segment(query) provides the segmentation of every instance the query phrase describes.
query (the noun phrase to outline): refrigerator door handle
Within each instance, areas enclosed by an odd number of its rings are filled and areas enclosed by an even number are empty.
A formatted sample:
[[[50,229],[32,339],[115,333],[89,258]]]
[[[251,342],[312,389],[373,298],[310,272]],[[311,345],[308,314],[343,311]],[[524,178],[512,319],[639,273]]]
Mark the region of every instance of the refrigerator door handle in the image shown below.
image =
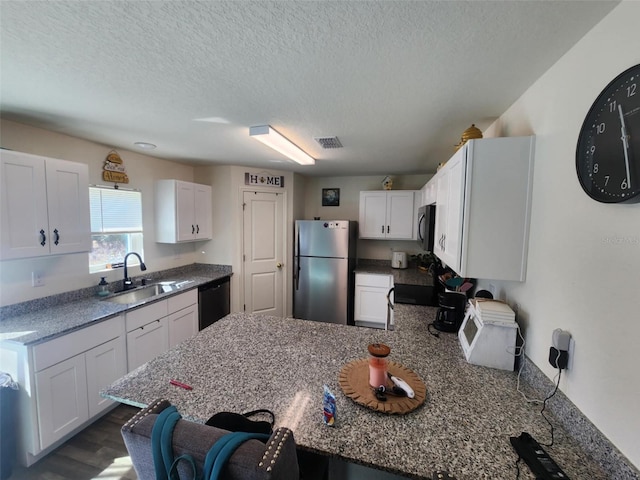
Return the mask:
[[[391,297],[394,292],[394,287],[392,287],[388,292],[386,296],[387,302],[387,316],[386,321],[385,330],[389,330],[391,325],[390,321],[391,313],[394,309],[394,306]]]
[[[296,234],[295,257],[294,255],[295,266],[294,264],[295,287],[295,291],[299,290],[300,266],[300,235],[299,230]]]

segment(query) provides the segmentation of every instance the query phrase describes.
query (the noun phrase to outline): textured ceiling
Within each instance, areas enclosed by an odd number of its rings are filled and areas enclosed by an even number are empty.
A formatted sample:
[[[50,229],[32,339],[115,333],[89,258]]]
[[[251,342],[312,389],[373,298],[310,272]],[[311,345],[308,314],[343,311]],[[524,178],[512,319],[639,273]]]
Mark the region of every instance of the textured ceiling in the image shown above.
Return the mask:
[[[159,146],[150,155],[196,164],[217,163],[290,170],[309,175],[345,175],[431,173],[438,163],[450,157],[462,131],[473,123],[484,129],[619,2],[607,1],[75,1],[0,1],[0,110],[5,118],[102,143],[110,147],[133,150],[135,141],[151,142]],[[248,136],[249,126],[269,124],[317,159],[316,166],[298,167]],[[336,135],[345,148],[324,151],[313,137]]]

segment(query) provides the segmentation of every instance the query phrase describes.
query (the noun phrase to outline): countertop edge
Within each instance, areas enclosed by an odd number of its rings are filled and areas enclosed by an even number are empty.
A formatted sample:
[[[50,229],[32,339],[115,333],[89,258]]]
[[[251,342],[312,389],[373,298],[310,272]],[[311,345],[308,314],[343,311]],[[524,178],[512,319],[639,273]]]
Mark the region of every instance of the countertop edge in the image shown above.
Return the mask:
[[[0,343],[7,343],[19,346],[33,346],[113,318],[126,312],[131,311],[197,288],[208,283],[233,275],[230,267],[211,271],[204,275],[201,268],[196,265],[191,275],[188,268],[174,274],[177,269],[155,272],[151,283],[155,283],[165,280],[173,280],[177,282],[188,280],[192,281],[188,285],[170,292],[166,292],[131,304],[120,304],[108,301],[108,297],[101,297],[93,296],[77,299],[48,308],[38,308],[38,301],[28,302],[34,305],[34,311],[29,311],[16,315],[3,315],[0,321]],[[72,299],[75,292],[69,292]]]

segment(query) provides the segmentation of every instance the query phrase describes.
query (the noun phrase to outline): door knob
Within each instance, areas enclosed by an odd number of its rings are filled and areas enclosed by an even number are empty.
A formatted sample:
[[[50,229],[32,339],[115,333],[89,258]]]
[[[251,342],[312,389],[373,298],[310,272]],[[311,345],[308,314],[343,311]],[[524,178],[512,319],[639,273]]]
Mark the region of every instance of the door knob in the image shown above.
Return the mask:
[[[276,265],[277,268],[282,268],[283,264],[282,266],[282,263],[278,262]]]

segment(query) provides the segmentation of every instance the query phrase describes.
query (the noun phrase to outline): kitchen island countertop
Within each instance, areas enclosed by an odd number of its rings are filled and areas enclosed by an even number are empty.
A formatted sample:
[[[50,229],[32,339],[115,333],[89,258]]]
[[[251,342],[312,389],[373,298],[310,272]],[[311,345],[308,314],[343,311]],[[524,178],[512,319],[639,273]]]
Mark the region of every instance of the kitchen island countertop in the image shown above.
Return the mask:
[[[434,470],[448,470],[460,480],[516,478],[516,455],[508,439],[526,430],[543,444],[550,440],[549,426],[540,414],[540,405],[528,404],[516,390],[517,373],[471,365],[466,362],[455,335],[443,333],[438,337],[428,334],[426,326],[434,317],[436,308],[399,305],[396,312],[396,330],[388,331],[242,313],[232,314],[122,378],[101,393],[109,398],[143,408],[158,398],[166,398],[188,419],[202,423],[218,411],[240,412],[265,407],[276,413],[276,424],[290,427],[300,448],[414,478],[431,478]],[[386,343],[391,349],[390,359],[411,369],[424,381],[427,391],[426,403],[407,415],[390,415],[374,411],[355,403],[343,393],[338,385],[338,373],[346,363],[367,356],[367,345],[376,342]],[[554,446],[546,449],[571,478],[607,479],[607,475],[556,422]],[[322,384],[327,384],[337,397],[336,427],[322,425]],[[526,464],[520,462],[520,479],[534,479]],[[172,378],[192,386],[194,390],[184,390],[168,383]],[[536,393],[521,386],[530,397]]]
[[[32,345],[58,337],[107,319],[176,294],[183,293],[220,278],[232,275],[230,267],[202,265],[197,265],[173,269],[164,274],[160,272],[148,275],[152,280],[149,284],[161,281],[188,282],[181,288],[130,304],[118,304],[93,295],[85,295],[79,294],[81,298],[73,298],[74,292],[69,293],[69,301],[59,301],[54,305],[47,305],[47,298],[23,303],[24,308],[5,307],[5,311],[14,309],[15,313],[3,314],[0,320],[0,341],[8,341],[24,345]],[[57,297],[64,297],[64,293]]]

